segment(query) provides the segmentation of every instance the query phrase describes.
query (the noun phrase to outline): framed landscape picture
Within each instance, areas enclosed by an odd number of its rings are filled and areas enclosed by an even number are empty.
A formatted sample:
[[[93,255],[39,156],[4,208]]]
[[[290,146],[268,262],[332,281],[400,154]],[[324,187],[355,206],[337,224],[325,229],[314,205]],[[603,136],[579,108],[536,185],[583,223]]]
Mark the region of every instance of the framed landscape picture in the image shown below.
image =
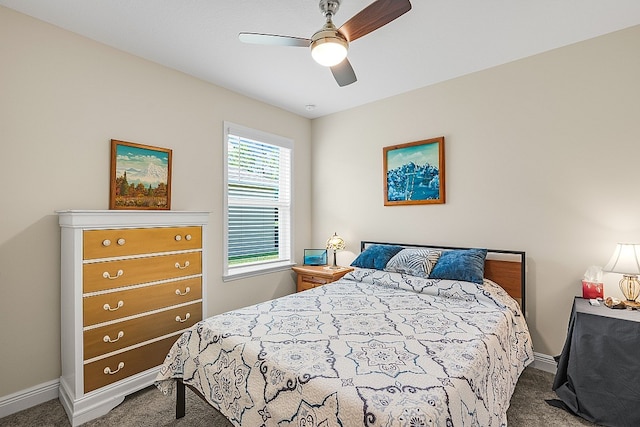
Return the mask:
[[[116,140],[111,140],[111,171],[109,209],[138,209],[169,210],[171,198],[171,170],[172,150],[135,143]]]
[[[384,206],[427,204],[445,204],[445,179],[444,136],[430,139],[391,146],[383,148],[384,202]]]

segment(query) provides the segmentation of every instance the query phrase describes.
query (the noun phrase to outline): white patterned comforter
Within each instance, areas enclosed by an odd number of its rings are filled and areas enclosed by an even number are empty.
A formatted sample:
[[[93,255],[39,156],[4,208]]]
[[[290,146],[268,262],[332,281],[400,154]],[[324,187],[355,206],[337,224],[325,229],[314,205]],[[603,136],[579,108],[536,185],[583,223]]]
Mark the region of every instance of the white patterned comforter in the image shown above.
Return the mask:
[[[501,288],[486,279],[482,286],[467,282],[425,279],[375,270],[357,269],[337,282],[203,320],[182,335],[170,351],[157,378],[157,386],[165,393],[171,393],[177,377],[199,390],[211,404],[237,426],[327,426],[507,426],[506,411],[520,373],[533,359],[530,335],[518,304]]]

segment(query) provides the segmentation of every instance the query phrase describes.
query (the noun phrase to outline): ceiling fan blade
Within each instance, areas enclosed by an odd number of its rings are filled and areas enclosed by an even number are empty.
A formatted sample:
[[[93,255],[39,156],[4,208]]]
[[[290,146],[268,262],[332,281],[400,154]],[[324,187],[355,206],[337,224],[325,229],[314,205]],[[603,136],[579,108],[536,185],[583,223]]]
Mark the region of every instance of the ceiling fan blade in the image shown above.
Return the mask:
[[[309,47],[311,42],[310,39],[279,35],[243,32],[238,35],[240,41],[246,43],[267,45],[284,46],[305,47]]]
[[[343,34],[348,41],[351,42],[370,33],[396,19],[411,9],[411,4],[409,0],[377,0],[351,18],[340,27],[338,31]]]
[[[355,73],[350,63],[346,57],[342,62],[337,65],[330,67],[332,73],[336,81],[340,87],[346,86],[351,84],[357,81]]]

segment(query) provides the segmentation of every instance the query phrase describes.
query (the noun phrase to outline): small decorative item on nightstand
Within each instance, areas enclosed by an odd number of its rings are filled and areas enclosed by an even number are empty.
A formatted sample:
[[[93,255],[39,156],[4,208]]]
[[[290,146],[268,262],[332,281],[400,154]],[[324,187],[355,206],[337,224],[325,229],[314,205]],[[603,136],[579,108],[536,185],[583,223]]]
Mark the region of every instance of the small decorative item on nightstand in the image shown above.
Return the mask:
[[[333,265],[330,267],[333,269],[338,269],[336,261],[336,251],[345,249],[346,245],[344,240],[334,232],[334,235],[327,240],[326,247],[329,250],[333,250]]]
[[[602,276],[602,268],[598,266],[592,266],[588,268],[583,277],[582,284],[582,297],[585,299],[604,299]]]

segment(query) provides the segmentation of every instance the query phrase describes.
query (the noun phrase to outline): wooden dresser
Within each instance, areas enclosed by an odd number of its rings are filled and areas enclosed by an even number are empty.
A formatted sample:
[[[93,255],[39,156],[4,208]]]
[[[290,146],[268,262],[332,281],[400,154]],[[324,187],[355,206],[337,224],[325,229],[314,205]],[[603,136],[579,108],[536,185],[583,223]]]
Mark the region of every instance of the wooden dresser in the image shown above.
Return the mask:
[[[208,212],[162,211],[87,211],[71,210],[58,212],[61,229],[61,346],[62,369],[59,396],[73,427],[103,415],[123,401],[125,396],[152,384],[161,364],[172,345],[183,331],[204,317],[206,277],[204,244]]]

